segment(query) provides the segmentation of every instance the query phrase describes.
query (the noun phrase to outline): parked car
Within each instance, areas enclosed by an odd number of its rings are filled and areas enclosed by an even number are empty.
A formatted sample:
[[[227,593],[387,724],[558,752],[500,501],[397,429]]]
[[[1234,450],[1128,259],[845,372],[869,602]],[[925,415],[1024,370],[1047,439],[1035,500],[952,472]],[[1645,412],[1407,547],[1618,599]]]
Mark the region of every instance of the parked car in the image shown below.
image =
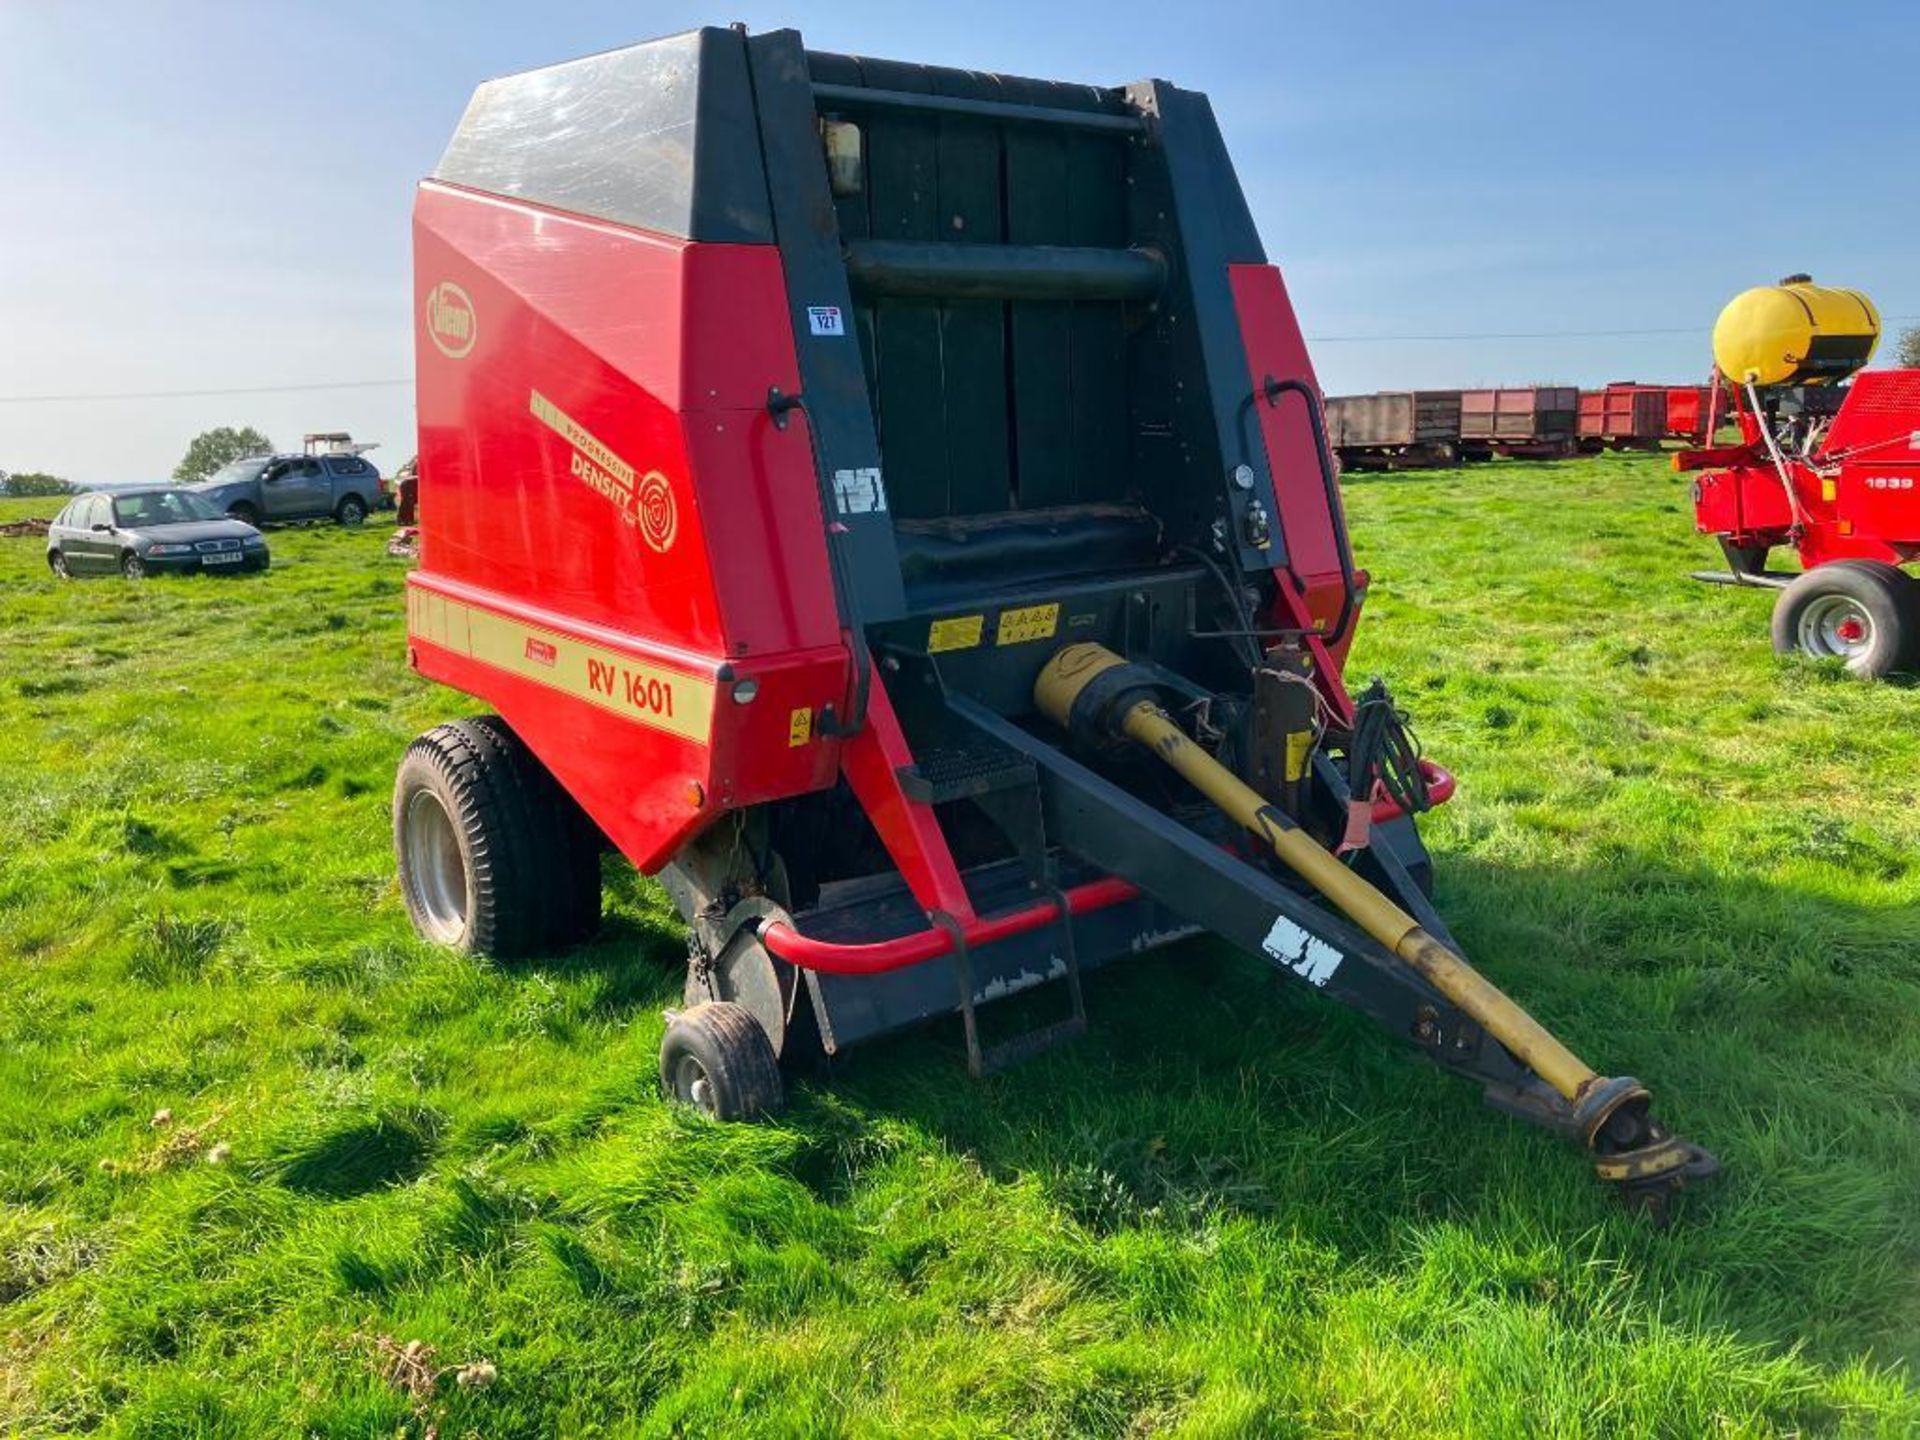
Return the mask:
[[[250,524],[267,522],[334,518],[343,524],[358,525],[383,501],[378,470],[358,454],[311,454],[287,454],[251,457],[234,461],[191,489],[225,513]]]
[[[48,528],[48,563],[55,575],[65,578],[92,573],[120,573],[135,580],[156,573],[265,571],[271,561],[266,540],[253,526],[224,514],[201,496],[179,487],[155,487],[85,493],[73,499]]]

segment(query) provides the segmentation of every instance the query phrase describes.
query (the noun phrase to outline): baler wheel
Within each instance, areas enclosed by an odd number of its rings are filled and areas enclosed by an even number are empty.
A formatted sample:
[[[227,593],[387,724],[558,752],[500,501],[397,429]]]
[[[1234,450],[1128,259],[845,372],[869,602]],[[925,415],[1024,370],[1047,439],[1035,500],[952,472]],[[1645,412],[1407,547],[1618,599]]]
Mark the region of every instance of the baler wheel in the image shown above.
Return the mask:
[[[471,953],[507,959],[573,943],[598,926],[600,899],[597,845],[588,854],[587,826],[549,773],[500,720],[484,717],[437,726],[414,741],[399,767],[394,794],[394,832],[402,896],[415,927],[422,937]]]
[[[660,1064],[661,1083],[669,1098],[691,1106],[720,1121],[751,1120],[778,1113],[784,1106],[784,1089],[773,1047],[759,1024],[744,1007],[727,1002],[711,1002],[671,1016],[661,1045]]]
[[[592,938],[601,928],[603,895],[600,859],[605,840],[594,823],[499,716],[482,714],[467,722],[490,735],[503,751],[515,755],[514,769],[525,787],[528,805],[545,834],[541,841],[548,870],[540,903],[544,911],[544,944],[557,948],[571,946]]]
[[[1864,678],[1879,678],[1913,664],[1920,639],[1920,587],[1900,569],[1881,561],[1839,560],[1817,565],[1782,590],[1771,619],[1774,651],[1843,659],[1849,672]]]

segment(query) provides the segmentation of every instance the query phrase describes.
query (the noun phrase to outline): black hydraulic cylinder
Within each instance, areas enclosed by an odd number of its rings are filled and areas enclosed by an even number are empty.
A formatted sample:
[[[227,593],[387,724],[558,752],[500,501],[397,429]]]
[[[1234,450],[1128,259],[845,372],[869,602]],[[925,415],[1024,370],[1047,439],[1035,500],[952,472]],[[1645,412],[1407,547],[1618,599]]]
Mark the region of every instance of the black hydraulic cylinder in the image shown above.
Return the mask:
[[[845,246],[849,282],[856,291],[868,297],[1001,300],[1149,300],[1158,295],[1166,282],[1164,258],[1151,250],[1037,245],[1005,245],[899,241],[853,240]]]

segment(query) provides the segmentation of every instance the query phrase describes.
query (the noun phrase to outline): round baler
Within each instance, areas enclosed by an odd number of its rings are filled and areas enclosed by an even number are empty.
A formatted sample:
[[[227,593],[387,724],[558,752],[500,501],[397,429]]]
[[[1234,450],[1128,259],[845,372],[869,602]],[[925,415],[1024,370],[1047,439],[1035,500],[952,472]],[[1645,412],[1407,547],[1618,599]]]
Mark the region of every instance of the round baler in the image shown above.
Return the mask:
[[[421,555],[407,592],[410,661],[420,674],[480,698],[495,713],[422,736],[400,770],[394,814],[404,896],[423,934],[477,953],[541,953],[576,941],[596,922],[602,848],[661,878],[689,928],[685,1007],[670,1015],[660,1066],[669,1093],[725,1119],[778,1109],[785,1070],[868,1039],[957,1012],[972,1071],[989,1072],[1086,1029],[1082,976],[1113,959],[1212,932],[1481,1086],[1490,1101],[1588,1146],[1600,1177],[1654,1207],[1713,1160],[1661,1128],[1638,1081],[1598,1075],[1468,965],[1433,905],[1415,814],[1451,793],[1452,777],[1419,754],[1383,684],[1350,693],[1341,672],[1368,586],[1349,549],[1317,383],[1279,272],[1267,260],[1205,96],[1159,81],[1101,88],[809,52],[793,31],[702,30],[486,83],[415,206]],[[1042,986],[1058,997],[1057,1018],[1014,1034],[990,1002]]]

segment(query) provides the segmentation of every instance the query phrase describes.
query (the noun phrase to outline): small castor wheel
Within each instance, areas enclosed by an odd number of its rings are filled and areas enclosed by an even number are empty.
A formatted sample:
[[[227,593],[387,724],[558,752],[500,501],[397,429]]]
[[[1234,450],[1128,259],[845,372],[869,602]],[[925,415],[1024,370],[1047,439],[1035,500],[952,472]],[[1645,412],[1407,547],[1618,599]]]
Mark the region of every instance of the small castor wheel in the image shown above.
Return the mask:
[[[778,1113],[784,1106],[784,1088],[774,1051],[764,1031],[746,1008],[729,1002],[709,1002],[671,1016],[661,1047],[660,1071],[665,1094],[718,1120],[750,1120]]]

